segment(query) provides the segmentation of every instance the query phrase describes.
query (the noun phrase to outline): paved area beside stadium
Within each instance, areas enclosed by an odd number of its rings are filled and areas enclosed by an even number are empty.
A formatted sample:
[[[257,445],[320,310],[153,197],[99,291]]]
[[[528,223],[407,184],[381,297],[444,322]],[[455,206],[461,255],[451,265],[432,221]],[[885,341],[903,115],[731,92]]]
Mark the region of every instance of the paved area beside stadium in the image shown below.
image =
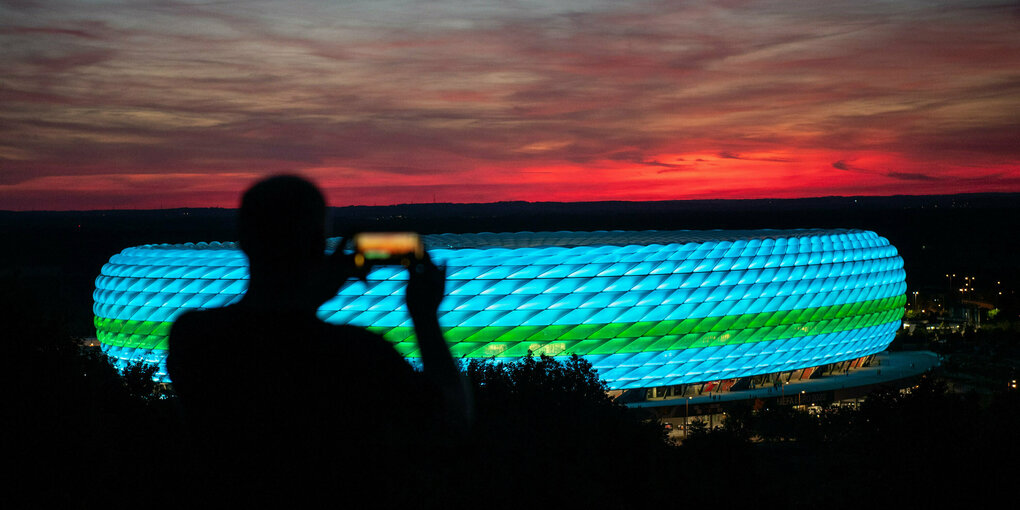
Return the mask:
[[[940,361],[936,354],[928,351],[911,351],[891,352],[885,351],[876,355],[878,360],[871,366],[853,369],[847,373],[804,380],[794,380],[779,387],[763,387],[745,390],[711,393],[695,396],[633,402],[625,404],[634,408],[691,407],[691,417],[701,413],[705,406],[757,399],[777,399],[786,404],[801,405],[813,403],[822,400],[837,401],[861,397],[883,386],[906,387],[928,370],[939,365]]]

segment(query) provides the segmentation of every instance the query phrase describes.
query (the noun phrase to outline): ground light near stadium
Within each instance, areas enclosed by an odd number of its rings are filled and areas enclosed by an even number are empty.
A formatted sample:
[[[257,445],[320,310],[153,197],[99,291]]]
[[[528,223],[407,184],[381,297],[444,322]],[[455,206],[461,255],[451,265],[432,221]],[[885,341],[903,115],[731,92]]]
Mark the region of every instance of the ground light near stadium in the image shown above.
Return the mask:
[[[446,234],[423,237],[435,261],[448,267],[447,295],[440,308],[440,321],[454,357],[516,358],[531,353],[558,356],[577,354],[591,361],[612,390],[674,385],[759,375],[845,361],[880,352],[891,342],[904,313],[906,284],[902,260],[886,239],[873,232],[857,230],[759,230],[755,231],[643,231]],[[247,289],[247,259],[233,242],[134,246],[112,257],[96,280],[94,312],[97,335],[104,350],[122,364],[139,360],[159,364],[157,377],[168,382],[165,367],[170,325],[185,310],[220,307],[237,301]],[[361,325],[383,335],[412,363],[420,356],[403,299],[406,270],[384,265],[370,272],[367,283],[351,282],[317,311],[328,322]]]

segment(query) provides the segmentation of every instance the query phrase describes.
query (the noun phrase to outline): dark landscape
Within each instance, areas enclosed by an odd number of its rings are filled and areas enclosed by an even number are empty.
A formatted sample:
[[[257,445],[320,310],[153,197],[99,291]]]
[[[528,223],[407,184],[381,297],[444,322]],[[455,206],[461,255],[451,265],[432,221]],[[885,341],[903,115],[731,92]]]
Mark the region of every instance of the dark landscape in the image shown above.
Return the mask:
[[[1019,401],[1017,390],[1008,387],[1020,358],[1020,323],[1016,295],[1020,269],[1017,259],[1020,194],[972,194],[943,196],[847,197],[787,200],[636,202],[447,204],[333,208],[334,230],[415,230],[423,233],[499,231],[810,228],[852,228],[874,230],[896,246],[905,262],[909,294],[918,291],[924,299],[947,299],[947,274],[971,275],[981,300],[993,301],[997,314],[979,330],[942,338],[923,333],[896,339],[892,347],[936,350],[946,361],[908,397],[891,390],[873,394],[858,411],[832,409],[815,418],[790,408],[734,413],[718,430],[696,429],[681,447],[667,442],[661,427],[605,398],[597,378],[582,363],[565,368],[550,360],[487,369],[476,365],[471,375],[479,402],[479,425],[459,456],[452,452],[430,479],[449,506],[506,507],[548,503],[564,507],[646,508],[654,504],[711,504],[726,507],[749,504],[848,507],[884,499],[906,505],[988,502],[1008,487],[1016,472]],[[68,505],[120,504],[152,498],[171,503],[186,501],[185,495],[166,495],[186,471],[172,390],[152,383],[144,366],[119,376],[95,348],[78,348],[78,340],[92,336],[91,294],[95,277],[108,258],[129,245],[234,239],[234,209],[174,209],[145,211],[0,212],[0,233],[6,246],[1,260],[8,350],[5,372],[15,375],[9,415],[15,434],[5,433],[5,448],[23,461],[19,477],[51,480],[50,496]],[[533,373],[523,380],[514,370]],[[510,500],[493,496],[506,491]]]

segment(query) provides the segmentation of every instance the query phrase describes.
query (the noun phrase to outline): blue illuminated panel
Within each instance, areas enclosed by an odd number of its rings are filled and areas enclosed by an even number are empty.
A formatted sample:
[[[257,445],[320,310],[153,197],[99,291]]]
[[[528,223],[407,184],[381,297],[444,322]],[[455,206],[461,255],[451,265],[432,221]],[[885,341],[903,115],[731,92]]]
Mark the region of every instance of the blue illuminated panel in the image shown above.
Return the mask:
[[[454,356],[512,358],[529,352],[556,356],[579,354],[590,360],[613,389],[658,386],[754,375],[832,363],[879,352],[891,342],[903,313],[905,286],[902,260],[888,241],[872,232],[851,230],[788,230],[770,231],[567,232],[440,235],[425,236],[434,259],[448,268],[447,296],[440,308],[440,320]],[[247,259],[232,243],[184,244],[131,247],[113,257],[96,280],[95,312],[98,337],[109,354],[120,359],[165,363],[169,325],[183,310],[219,307],[237,301],[247,288]],[[361,325],[381,333],[412,361],[419,355],[403,299],[406,271],[386,265],[371,272],[367,284],[353,281],[319,309],[319,316],[328,322]],[[165,366],[158,373],[165,380]]]

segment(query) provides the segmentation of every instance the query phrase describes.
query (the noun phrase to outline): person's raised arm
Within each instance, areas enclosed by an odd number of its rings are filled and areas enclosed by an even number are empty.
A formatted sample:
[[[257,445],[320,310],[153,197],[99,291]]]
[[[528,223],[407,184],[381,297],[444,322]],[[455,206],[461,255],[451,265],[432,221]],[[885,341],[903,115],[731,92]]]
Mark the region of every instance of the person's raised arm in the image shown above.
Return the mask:
[[[447,420],[454,426],[467,429],[473,418],[473,404],[468,385],[466,380],[453,359],[441,331],[438,319],[438,308],[445,294],[445,268],[436,267],[426,252],[424,258],[411,265],[406,297],[407,307],[414,325],[422,361],[424,375],[432,381],[441,391]]]

